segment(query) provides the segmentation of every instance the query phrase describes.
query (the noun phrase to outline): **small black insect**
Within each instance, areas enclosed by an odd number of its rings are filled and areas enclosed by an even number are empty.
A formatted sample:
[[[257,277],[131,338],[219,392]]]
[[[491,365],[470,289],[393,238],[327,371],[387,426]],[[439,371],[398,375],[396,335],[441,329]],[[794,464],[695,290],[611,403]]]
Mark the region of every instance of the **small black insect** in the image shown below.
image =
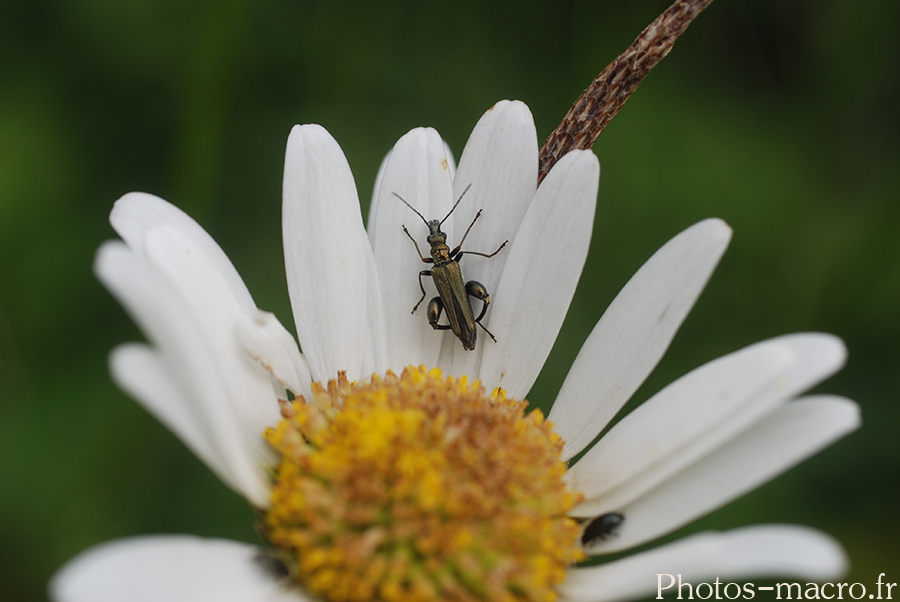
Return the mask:
[[[588,546],[598,541],[602,541],[611,535],[621,526],[625,519],[623,514],[616,512],[611,512],[599,516],[590,520],[585,528],[581,538],[582,546]]]
[[[290,571],[284,561],[278,556],[273,553],[262,551],[256,554],[253,558],[254,564],[268,576],[277,579],[282,579],[286,578],[290,575]]]
[[[419,280],[422,296],[413,309],[413,314],[427,295],[422,282],[422,276],[431,276],[439,295],[428,302],[427,315],[429,324],[436,330],[451,330],[460,340],[466,350],[474,350],[476,342],[476,323],[496,342],[494,335],[481,323],[490,302],[489,294],[483,284],[474,280],[464,283],[459,264],[460,260],[464,254],[478,255],[489,258],[497,254],[509,241],[504,241],[497,250],[490,254],[468,251],[462,252],[461,247],[475,222],[483,211],[478,211],[472,222],[466,230],[459,244],[451,250],[446,243],[446,234],[441,231],[441,226],[454,210],[471,185],[462,193],[447,215],[441,220],[426,220],[423,215],[395,192],[393,194],[417,214],[429,228],[428,242],[431,248],[429,258],[423,256],[417,242],[403,225],[403,230],[413,242],[422,262],[435,264],[432,269],[420,271]],[[468,296],[482,300],[483,304],[480,314],[475,319]],[[446,310],[449,324],[443,325],[437,322],[443,310]]]

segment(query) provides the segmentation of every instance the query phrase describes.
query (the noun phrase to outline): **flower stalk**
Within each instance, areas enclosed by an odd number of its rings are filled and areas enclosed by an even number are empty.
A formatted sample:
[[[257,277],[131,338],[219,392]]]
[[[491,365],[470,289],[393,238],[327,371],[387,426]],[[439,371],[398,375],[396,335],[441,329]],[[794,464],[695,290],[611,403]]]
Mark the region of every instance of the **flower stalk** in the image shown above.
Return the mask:
[[[607,66],[575,101],[560,123],[547,138],[540,150],[538,184],[540,184],[558,160],[571,150],[591,148],[602,131],[650,72],[671,50],[676,41],[693,21],[713,0],[677,0],[645,29],[628,48]]]

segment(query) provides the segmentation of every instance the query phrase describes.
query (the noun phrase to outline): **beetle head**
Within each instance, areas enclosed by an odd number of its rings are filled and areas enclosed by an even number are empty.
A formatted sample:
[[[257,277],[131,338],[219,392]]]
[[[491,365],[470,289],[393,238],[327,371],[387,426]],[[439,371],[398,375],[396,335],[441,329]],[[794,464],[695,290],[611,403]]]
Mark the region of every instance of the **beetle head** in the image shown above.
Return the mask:
[[[446,234],[441,229],[442,221],[434,220],[430,220],[426,222],[429,229],[429,234],[426,241],[430,244],[441,243],[446,243]]]

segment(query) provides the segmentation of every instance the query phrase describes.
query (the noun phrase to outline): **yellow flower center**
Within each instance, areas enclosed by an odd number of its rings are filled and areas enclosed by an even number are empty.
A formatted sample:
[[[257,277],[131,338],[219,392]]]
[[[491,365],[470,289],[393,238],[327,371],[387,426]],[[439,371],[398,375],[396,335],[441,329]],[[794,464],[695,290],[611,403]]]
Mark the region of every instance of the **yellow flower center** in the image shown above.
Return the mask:
[[[560,460],[562,442],[538,410],[525,414],[527,402],[507,399],[501,389],[487,396],[478,381],[470,385],[467,379],[442,378],[441,371],[407,368],[399,378],[390,372],[382,379],[374,376],[369,384],[348,383],[344,374],[324,388],[316,384],[311,401],[301,398],[283,405],[283,420],[264,435],[283,456],[276,470],[270,507],[262,519],[264,536],[288,557],[290,571],[308,592],[335,601],[552,601],[568,567],[584,557],[578,542],[580,527],[566,513],[580,501],[580,495],[567,489],[562,479],[567,466]]]

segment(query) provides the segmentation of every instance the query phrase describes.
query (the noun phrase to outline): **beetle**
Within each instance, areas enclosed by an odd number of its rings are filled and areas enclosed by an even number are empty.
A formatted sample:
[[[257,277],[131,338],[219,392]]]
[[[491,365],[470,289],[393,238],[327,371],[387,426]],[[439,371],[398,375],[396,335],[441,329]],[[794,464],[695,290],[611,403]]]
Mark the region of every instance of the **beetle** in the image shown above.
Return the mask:
[[[446,216],[441,220],[426,220],[422,214],[395,192],[393,194],[418,215],[429,229],[427,241],[430,246],[430,257],[423,256],[418,243],[403,224],[402,229],[414,244],[421,260],[425,263],[433,264],[432,269],[419,271],[419,282],[422,296],[413,308],[413,315],[427,295],[422,280],[422,276],[431,276],[439,295],[431,300],[427,306],[427,316],[429,324],[436,330],[450,330],[460,339],[465,350],[474,350],[476,343],[476,323],[496,342],[494,335],[481,323],[490,302],[489,293],[483,284],[474,280],[464,283],[459,263],[464,254],[478,255],[488,258],[493,257],[505,247],[509,240],[504,241],[497,250],[490,254],[460,250],[473,225],[483,213],[479,210],[457,246],[451,250],[446,241],[446,235],[441,229],[442,224],[453,212],[471,186],[471,183],[463,192]],[[475,318],[472,309],[469,296],[475,297],[483,302],[480,314]],[[443,310],[445,310],[450,324],[437,324]]]
[[[602,541],[611,535],[621,526],[625,519],[624,515],[618,512],[610,512],[591,519],[588,523],[584,530],[581,539],[582,546],[588,546],[598,541]]]
[[[274,578],[278,580],[284,579],[290,576],[290,570],[284,560],[274,553],[265,552],[261,551],[254,555],[253,560],[257,567],[268,577]]]

